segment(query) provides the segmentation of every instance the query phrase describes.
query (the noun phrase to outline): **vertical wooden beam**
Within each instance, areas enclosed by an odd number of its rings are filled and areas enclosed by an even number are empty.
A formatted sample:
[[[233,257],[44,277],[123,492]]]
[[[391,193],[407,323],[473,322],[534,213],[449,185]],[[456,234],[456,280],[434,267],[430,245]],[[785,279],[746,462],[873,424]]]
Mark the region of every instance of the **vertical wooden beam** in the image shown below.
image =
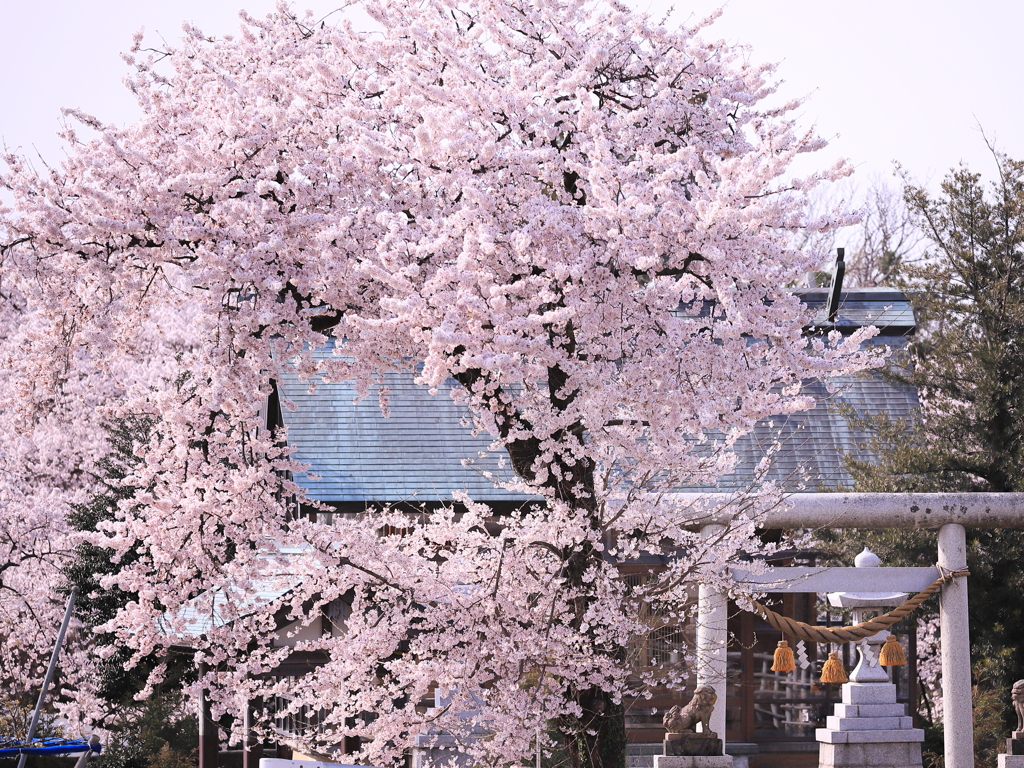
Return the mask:
[[[219,740],[218,725],[213,721],[209,699],[205,687],[200,687],[198,707],[199,745],[199,768],[218,768],[219,759]],[[199,663],[199,677],[201,682],[208,670],[207,664]]]
[[[918,677],[917,654],[917,637],[918,623],[916,615],[906,618],[908,634],[908,668],[907,672],[908,680],[908,714],[914,717],[914,727],[921,728],[921,718],[918,712],[920,697],[920,683]]]
[[[255,703],[247,700],[244,715],[244,722],[245,740],[243,756],[243,768],[259,768],[259,762],[263,755],[263,747],[262,742],[253,728],[253,712]]]
[[[970,644],[968,617],[968,587],[966,578],[960,577],[942,587],[940,601],[941,660],[945,764],[946,768],[974,768],[973,715]],[[944,569],[955,570],[966,567],[966,539],[964,525],[951,523],[941,526],[938,535],[938,564]]]

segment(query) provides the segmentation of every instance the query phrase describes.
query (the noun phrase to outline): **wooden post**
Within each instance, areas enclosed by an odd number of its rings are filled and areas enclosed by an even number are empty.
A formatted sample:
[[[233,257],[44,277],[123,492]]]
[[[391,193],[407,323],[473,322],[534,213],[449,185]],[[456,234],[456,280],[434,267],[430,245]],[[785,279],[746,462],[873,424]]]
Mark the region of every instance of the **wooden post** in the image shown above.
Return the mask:
[[[243,768],[259,768],[259,762],[263,755],[263,747],[262,742],[256,733],[253,729],[253,716],[254,702],[247,701],[244,714],[244,722],[245,740],[243,756]]]
[[[209,701],[205,687],[201,687],[199,692],[198,713],[199,739],[199,768],[218,768],[219,758],[219,740],[218,725],[213,720]],[[199,667],[200,682],[208,670],[206,664],[200,662]]]
[[[940,601],[941,658],[945,764],[946,768],[974,768],[973,715],[970,644],[968,618],[968,596],[967,579],[961,576],[942,587]],[[938,535],[938,564],[945,569],[954,570],[966,567],[966,541],[964,525],[950,523],[940,527]]]

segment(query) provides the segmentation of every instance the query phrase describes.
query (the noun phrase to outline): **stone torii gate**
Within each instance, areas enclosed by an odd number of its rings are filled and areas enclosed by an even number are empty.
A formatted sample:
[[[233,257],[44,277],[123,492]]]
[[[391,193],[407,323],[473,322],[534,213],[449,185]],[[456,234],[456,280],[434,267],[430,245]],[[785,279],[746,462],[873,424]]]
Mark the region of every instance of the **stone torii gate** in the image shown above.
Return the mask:
[[[789,495],[786,507],[767,512],[763,527],[784,529],[813,528],[937,529],[937,565],[952,572],[966,567],[966,528],[1024,528],[1024,493],[895,493],[891,494],[811,493]],[[941,658],[945,765],[949,768],[974,768],[973,725],[967,579],[959,578],[942,587],[940,599]],[[933,568],[775,568],[769,575],[753,576],[738,571],[733,576],[764,591],[832,592],[837,591],[880,592],[918,592],[933,581],[937,574]],[[714,686],[720,701],[725,702],[726,650],[728,641],[726,596],[711,586],[699,586],[697,634],[697,684]],[[711,513],[699,523],[704,536],[710,537],[722,531],[733,518],[725,513]],[[717,494],[678,494],[711,508],[728,497]],[[725,707],[715,709],[710,725],[711,730],[725,735]]]

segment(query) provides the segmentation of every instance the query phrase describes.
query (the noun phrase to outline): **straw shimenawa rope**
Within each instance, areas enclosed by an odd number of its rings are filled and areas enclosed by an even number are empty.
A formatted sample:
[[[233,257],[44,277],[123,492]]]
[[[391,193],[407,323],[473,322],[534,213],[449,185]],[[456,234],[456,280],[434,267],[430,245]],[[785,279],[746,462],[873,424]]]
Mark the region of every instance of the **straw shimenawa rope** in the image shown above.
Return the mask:
[[[937,591],[942,585],[952,582],[954,578],[970,575],[967,568],[952,571],[936,565],[941,575],[930,586],[890,612],[853,626],[835,627],[812,626],[778,614],[755,600],[753,605],[769,624],[787,635],[810,642],[835,644],[859,640],[873,635],[884,629],[888,629],[910,613]]]

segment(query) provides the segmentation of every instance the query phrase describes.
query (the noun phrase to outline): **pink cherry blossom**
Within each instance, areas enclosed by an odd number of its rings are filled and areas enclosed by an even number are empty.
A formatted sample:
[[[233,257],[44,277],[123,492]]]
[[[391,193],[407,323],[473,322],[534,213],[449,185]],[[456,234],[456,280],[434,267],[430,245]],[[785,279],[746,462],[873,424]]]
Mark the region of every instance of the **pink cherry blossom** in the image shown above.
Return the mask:
[[[463,736],[482,726],[490,736],[466,745],[488,763],[529,761],[545,722],[597,727],[605,707],[647,684],[684,684],[675,665],[632,675],[622,651],[650,628],[637,617],[654,601],[684,621],[696,579],[734,589],[722,569],[742,549],[755,551],[757,512],[781,501],[781,490],[757,481],[731,503],[735,525],[707,540],[695,532],[705,511],[675,501],[672,490],[713,482],[733,467],[732,444],[760,419],[810,407],[800,382],[853,372],[878,362],[861,344],[871,332],[806,339],[807,310],[789,289],[824,259],[792,248],[793,234],[845,223],[808,216],[806,192],[849,171],[841,165],[798,180],[787,176],[791,160],[824,144],[793,124],[797,104],[763,106],[775,91],[772,67],[752,65],[743,50],[703,41],[696,30],[671,28],[620,6],[568,0],[469,0],[461,4],[364,0],[375,30],[313,24],[283,8],[263,21],[246,17],[238,36],[214,41],[189,27],[180,46],[152,54],[136,40],[129,83],[145,116],[124,129],[73,114],[99,133],[87,142],[71,133],[63,166],[40,173],[12,155],[0,181],[16,202],[0,217],[3,374],[10,401],[0,420],[4,532],[14,565],[0,611],[4,638],[37,647],[56,617],[58,570],[74,541],[63,520],[69,504],[83,497],[104,446],[103,422],[143,413],[156,421],[118,519],[93,537],[120,555],[144,554],[108,582],[138,595],[106,628],[140,657],[178,643],[195,647],[217,710],[239,714],[246,699],[279,695],[325,716],[308,747],[330,750],[345,734],[363,737],[365,762],[395,762],[419,732],[432,728]],[[508,486],[540,500],[500,519],[472,498],[427,516],[380,508],[327,526],[289,514],[303,495],[283,432],[269,433],[260,411],[274,381],[286,371],[309,381],[353,379],[362,394],[392,371],[459,397],[517,474]],[[294,650],[273,643],[282,618],[322,630],[304,633],[295,650],[323,652],[328,662],[299,679],[276,682],[266,676]],[[637,585],[623,579],[615,562],[642,553],[665,556],[666,568]],[[425,712],[419,703],[439,687],[451,705]],[[325,631],[321,614],[341,605],[346,617]],[[38,604],[37,624],[21,619]]]

